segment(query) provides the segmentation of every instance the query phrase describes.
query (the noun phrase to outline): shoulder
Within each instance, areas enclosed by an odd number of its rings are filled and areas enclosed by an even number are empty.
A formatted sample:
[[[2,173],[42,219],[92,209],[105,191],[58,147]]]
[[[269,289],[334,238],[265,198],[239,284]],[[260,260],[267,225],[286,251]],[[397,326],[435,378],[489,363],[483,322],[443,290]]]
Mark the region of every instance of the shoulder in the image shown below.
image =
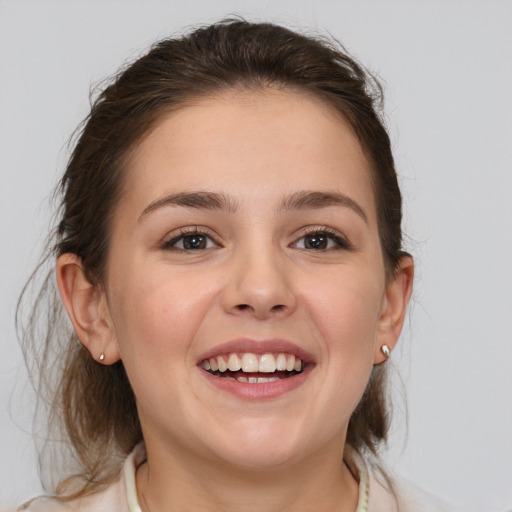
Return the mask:
[[[462,510],[450,504],[427,492],[408,481],[403,479],[393,478],[391,485],[391,491],[389,484],[383,484],[374,478],[374,491],[375,505],[377,505],[379,498],[379,494],[386,493],[392,497],[396,504],[397,511],[404,512],[463,512]],[[377,506],[375,509],[369,509],[368,512],[381,512]]]
[[[140,512],[135,484],[135,473],[138,466],[146,460],[146,453],[144,443],[140,443],[126,458],[117,478],[103,490],[66,502],[50,496],[43,496],[32,499],[14,511],[16,512],[129,512]]]
[[[124,483],[122,477],[118,479],[101,491],[70,501],[62,501],[50,496],[43,496],[35,498],[23,504],[14,512],[127,512],[128,508],[126,502],[126,493]]]
[[[351,448],[345,453],[360,482],[360,487],[365,489],[364,496],[360,496],[360,507],[358,510],[370,512],[464,512],[424,491],[407,480],[389,476],[391,472],[380,469],[380,465],[370,458],[364,457]]]

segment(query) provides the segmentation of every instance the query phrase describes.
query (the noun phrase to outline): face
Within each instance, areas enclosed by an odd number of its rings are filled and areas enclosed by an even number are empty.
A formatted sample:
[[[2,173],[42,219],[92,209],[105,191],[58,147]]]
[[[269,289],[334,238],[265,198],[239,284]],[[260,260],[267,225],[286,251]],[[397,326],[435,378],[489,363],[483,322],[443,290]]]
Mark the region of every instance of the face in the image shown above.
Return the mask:
[[[350,417],[365,388],[374,364],[383,361],[378,349],[386,339],[385,319],[390,300],[380,245],[369,167],[358,141],[342,118],[323,102],[295,93],[269,91],[228,94],[195,102],[165,117],[134,151],[127,171],[123,194],[113,220],[105,290],[112,333],[112,344],[116,344],[134,390],[146,444],[189,457],[255,468],[289,463],[333,451],[339,459]]]

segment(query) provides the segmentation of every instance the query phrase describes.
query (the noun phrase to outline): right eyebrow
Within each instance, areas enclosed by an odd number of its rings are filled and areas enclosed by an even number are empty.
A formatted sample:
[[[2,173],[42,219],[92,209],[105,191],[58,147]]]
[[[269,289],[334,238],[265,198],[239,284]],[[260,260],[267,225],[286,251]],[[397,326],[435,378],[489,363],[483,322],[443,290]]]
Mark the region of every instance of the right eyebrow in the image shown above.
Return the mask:
[[[189,192],[182,192],[171,194],[156,200],[151,203],[146,207],[138,218],[139,223],[150,214],[155,211],[161,208],[175,206],[192,208],[210,210],[224,210],[230,213],[234,213],[238,210],[238,205],[236,201],[222,193],[199,191],[193,191]]]
[[[363,208],[352,198],[344,194],[337,192],[312,191],[304,190],[292,194],[284,198],[280,207],[283,210],[319,209],[331,206],[339,206],[346,207],[352,210],[368,224],[368,218]]]

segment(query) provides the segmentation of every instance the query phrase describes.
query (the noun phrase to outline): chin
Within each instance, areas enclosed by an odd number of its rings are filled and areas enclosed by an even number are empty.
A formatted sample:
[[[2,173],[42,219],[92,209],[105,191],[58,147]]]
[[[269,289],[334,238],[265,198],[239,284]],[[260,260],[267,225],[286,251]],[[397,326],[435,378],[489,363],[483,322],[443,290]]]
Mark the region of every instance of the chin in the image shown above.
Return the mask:
[[[246,421],[239,428],[225,432],[218,444],[213,450],[216,458],[221,459],[226,463],[241,469],[252,470],[263,470],[290,464],[299,459],[303,453],[305,442],[300,442],[290,429],[286,428],[280,421],[278,426],[273,422],[255,422]],[[220,445],[224,448],[219,450]]]
[[[282,468],[287,465],[291,464],[298,459],[298,450],[290,449],[285,449],[275,446],[259,447],[251,446],[248,450],[246,446],[243,450],[234,450],[229,453],[216,454],[223,460],[225,464],[232,466],[238,470],[253,471],[260,471],[271,470],[274,468]]]

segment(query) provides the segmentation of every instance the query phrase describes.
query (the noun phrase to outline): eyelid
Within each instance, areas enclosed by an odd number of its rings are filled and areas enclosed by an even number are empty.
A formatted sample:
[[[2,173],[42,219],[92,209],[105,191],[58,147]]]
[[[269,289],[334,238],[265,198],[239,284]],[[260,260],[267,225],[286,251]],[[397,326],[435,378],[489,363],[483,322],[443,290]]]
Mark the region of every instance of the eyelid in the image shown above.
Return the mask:
[[[352,250],[353,246],[346,236],[341,232],[333,228],[328,226],[317,225],[315,226],[306,226],[300,229],[294,238],[296,240],[290,246],[295,246],[301,239],[307,236],[318,234],[325,234],[336,242],[337,242],[338,246],[334,248],[328,249],[324,249],[324,251],[336,250],[337,249]],[[303,249],[306,250],[311,250],[309,249]]]
[[[172,246],[180,240],[180,239],[186,236],[196,235],[201,235],[209,238],[219,247],[221,246],[217,236],[212,231],[212,230],[204,226],[199,226],[195,225],[191,226],[181,227],[173,231],[166,235],[161,244],[161,249],[189,252],[185,249],[179,249]]]
[[[328,251],[340,249],[349,250],[353,249],[353,245],[343,233],[329,226],[319,225],[313,226],[306,226],[300,229],[294,236],[294,240],[290,245],[290,247],[296,246],[301,239],[307,236],[318,234],[322,234],[328,236],[337,243],[337,247],[323,250]],[[188,252],[187,250],[173,247],[173,244],[177,243],[183,237],[197,234],[210,238],[217,247],[223,247],[217,236],[211,229],[204,226],[189,226],[181,227],[173,231],[166,235],[161,244],[162,249]],[[303,249],[307,251],[312,249]]]

